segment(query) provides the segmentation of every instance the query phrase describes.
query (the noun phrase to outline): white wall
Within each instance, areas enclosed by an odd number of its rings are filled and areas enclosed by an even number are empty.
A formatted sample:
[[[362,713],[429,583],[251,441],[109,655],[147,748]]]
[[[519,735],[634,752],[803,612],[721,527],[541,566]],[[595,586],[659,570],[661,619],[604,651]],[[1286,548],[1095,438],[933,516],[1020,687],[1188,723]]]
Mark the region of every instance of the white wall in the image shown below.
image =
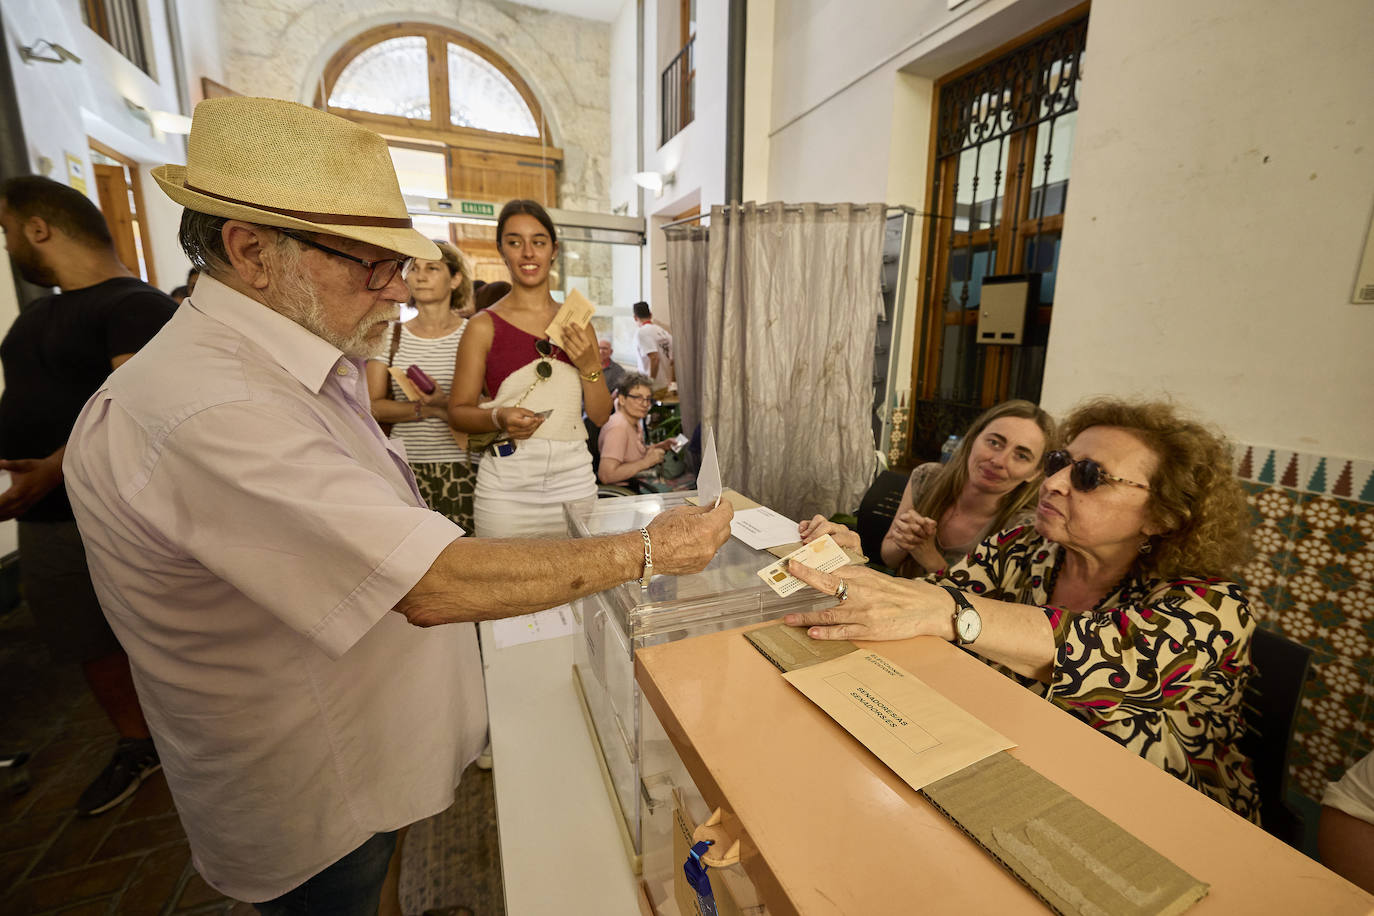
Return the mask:
[[[1374,30],[1374,5],[1365,0],[1335,0],[1316,6],[1291,1],[1267,3],[1261,16],[1247,0],[1214,0],[1203,8],[1186,0],[1157,0],[1153,4],[1105,3],[1094,7],[1089,27],[1088,52],[1043,398],[1048,409],[1061,410],[1088,392],[1170,392],[1222,425],[1237,440],[1364,459],[1374,457],[1374,308],[1348,303],[1374,204],[1374,60],[1367,47]]]
[[[31,168],[37,173],[51,162],[48,178],[68,182],[66,155],[79,157],[91,200],[98,200],[90,164],[87,137],[92,137],[140,163],[154,265],[160,286],[167,290],[178,284],[167,282],[185,274],[186,262],[175,240],[179,211],[163,206],[163,195],[147,173],[147,168],[169,162],[184,162],[184,140],[180,137],[154,133],[147,123],[135,118],[124,103],[125,97],[151,110],[178,111],[178,103],[165,9],[157,0],[145,4],[153,76],[144,73],[83,24],[78,0],[6,0],[0,11],[12,46],[10,56]],[[82,58],[82,63],[22,62],[17,45],[32,45],[39,37],[62,45]]]

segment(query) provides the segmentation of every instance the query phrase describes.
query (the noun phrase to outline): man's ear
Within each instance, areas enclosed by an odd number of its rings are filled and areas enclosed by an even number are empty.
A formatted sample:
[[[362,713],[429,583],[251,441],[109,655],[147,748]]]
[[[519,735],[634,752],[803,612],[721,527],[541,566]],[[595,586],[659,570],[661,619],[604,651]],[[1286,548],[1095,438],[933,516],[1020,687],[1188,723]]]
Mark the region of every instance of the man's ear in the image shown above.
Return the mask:
[[[47,242],[52,239],[54,231],[52,227],[42,216],[33,215],[24,221],[22,230],[27,240],[32,244],[39,244]]]
[[[253,289],[263,290],[270,284],[270,276],[262,257],[264,249],[269,240],[266,236],[267,230],[255,224],[237,220],[227,220],[222,229],[222,241],[231,266],[246,285]]]

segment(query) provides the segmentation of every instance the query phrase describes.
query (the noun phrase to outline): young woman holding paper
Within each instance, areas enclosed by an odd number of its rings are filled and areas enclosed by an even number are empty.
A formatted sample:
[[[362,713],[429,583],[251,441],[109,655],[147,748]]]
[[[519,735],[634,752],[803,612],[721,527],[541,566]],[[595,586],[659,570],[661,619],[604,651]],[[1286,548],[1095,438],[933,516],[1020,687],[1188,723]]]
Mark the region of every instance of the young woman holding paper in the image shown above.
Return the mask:
[[[459,348],[448,410],[453,428],[472,434],[497,434],[497,441],[488,447],[478,472],[475,503],[476,534],[484,538],[565,534],[562,503],[596,496],[596,482],[586,441],[583,411],[599,427],[611,416],[610,394],[601,378],[597,337],[589,324],[564,327],[561,347],[547,336],[560,307],[550,294],[550,272],[558,250],[556,229],[544,208],[531,200],[511,200],[498,217],[497,244],[511,276],[511,292],[472,318]]]
[[[405,277],[417,315],[388,334],[387,354],[370,360],[366,369],[373,417],[391,428],[391,437],[402,442],[421,495],[430,508],[443,513],[467,531],[473,530],[473,499],[477,470],[476,456],[470,456],[449,423],[447,405],[457,351],[473,304],[472,266],[455,246],[436,240],[442,255],[441,260],[417,260]],[[405,376],[411,370],[406,387],[398,376]]]

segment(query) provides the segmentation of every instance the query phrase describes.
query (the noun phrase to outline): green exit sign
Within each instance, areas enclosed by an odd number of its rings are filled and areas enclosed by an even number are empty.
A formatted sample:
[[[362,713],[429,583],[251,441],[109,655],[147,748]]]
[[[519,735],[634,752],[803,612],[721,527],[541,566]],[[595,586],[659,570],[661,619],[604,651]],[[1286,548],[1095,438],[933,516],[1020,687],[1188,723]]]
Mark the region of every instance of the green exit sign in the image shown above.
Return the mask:
[[[461,213],[467,215],[493,217],[495,216],[495,211],[494,204],[489,203],[463,200],[460,205]]]

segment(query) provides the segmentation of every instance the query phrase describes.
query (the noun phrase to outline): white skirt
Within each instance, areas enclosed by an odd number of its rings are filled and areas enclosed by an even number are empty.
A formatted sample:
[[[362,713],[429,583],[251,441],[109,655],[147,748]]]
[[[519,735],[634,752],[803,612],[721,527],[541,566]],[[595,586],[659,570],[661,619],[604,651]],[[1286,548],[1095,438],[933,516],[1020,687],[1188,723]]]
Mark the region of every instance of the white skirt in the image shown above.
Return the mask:
[[[563,503],[596,498],[596,482],[585,440],[526,439],[518,443],[515,453],[509,456],[484,455],[479,466],[475,490],[474,509],[476,536],[495,538],[522,537],[566,537],[568,533],[563,511]]]

